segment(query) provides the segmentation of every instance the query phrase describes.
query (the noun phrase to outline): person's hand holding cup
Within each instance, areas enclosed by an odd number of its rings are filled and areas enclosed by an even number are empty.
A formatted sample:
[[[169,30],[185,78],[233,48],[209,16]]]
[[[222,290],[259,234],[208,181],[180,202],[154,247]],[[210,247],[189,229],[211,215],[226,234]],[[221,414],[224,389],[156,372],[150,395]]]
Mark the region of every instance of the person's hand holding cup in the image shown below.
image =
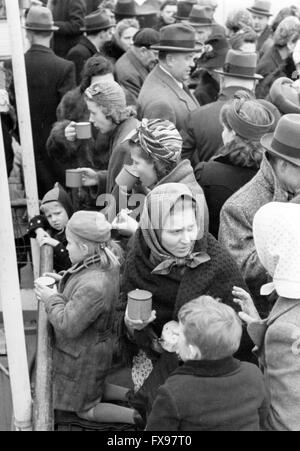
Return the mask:
[[[70,142],[74,142],[77,138],[76,127],[76,122],[72,121],[65,129],[64,134],[65,134],[65,138]]]
[[[37,279],[36,279],[34,283],[35,285],[35,293],[38,300],[43,302],[47,302],[48,299],[52,296],[57,293],[56,283],[55,279],[51,277],[44,276]]]
[[[127,307],[124,320],[126,327],[130,330],[142,330],[152,323],[156,318],[156,311],[152,309],[152,293],[148,292],[148,291],[136,289],[128,293],[128,298]]]

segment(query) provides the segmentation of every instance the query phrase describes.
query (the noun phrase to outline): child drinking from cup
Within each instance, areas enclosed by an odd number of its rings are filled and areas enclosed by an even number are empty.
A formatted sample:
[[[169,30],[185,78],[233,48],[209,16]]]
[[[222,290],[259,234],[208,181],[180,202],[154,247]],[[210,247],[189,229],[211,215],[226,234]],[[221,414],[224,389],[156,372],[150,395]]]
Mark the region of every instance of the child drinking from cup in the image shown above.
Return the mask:
[[[137,421],[137,412],[128,408],[109,403],[109,401],[124,400],[128,389],[111,385],[106,382],[106,377],[111,367],[113,350],[112,331],[114,312],[119,293],[119,274],[121,251],[118,245],[111,238],[111,226],[100,212],[81,211],[74,214],[68,223],[66,233],[68,243],[67,248],[73,266],[64,275],[59,284],[57,293],[49,288],[36,284],[36,296],[44,303],[49,320],[54,329],[55,339],[53,362],[54,370],[54,409],[74,412],[82,419],[98,422],[119,422],[133,424]]]
[[[238,361],[232,357],[239,348],[242,334],[242,326],[239,318],[232,308],[207,296],[203,296],[184,305],[178,313],[179,325],[177,351],[184,364],[175,371],[159,389],[147,425],[147,431],[189,431],[193,430],[210,431],[257,431],[260,427],[260,421],[264,418],[267,406],[263,377],[259,369],[253,364]]]
[[[67,224],[73,213],[73,208],[70,197],[60,185],[56,183],[53,189],[46,194],[42,200],[40,209],[42,214],[34,217],[30,220],[28,232],[29,232],[31,238],[36,238],[40,247],[46,244],[53,247],[53,269],[58,272],[69,269],[72,263],[69,258],[69,254],[66,247],[67,243],[65,231]]]

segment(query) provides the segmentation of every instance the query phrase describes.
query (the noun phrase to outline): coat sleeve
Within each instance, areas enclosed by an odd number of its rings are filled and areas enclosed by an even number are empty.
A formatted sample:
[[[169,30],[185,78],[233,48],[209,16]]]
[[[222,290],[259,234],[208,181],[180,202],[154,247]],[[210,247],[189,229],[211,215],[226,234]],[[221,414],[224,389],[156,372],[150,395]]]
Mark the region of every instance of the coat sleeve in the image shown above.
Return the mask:
[[[77,338],[91,325],[104,310],[104,299],[105,295],[104,290],[100,291],[98,284],[87,283],[83,286],[79,286],[77,290],[74,291],[71,298],[67,299],[63,294],[52,295],[45,304],[47,314],[49,319],[55,330],[63,334],[68,338]]]
[[[146,431],[179,431],[180,420],[178,410],[175,402],[170,392],[166,386],[160,387],[150,415],[147,424]]]
[[[191,117],[191,113],[190,113],[187,118],[185,122],[185,126],[183,131],[182,132],[183,143],[182,154],[181,153],[182,159],[189,159],[191,162],[196,148],[196,139],[194,131],[193,122]]]
[[[267,282],[267,274],[258,257],[254,242],[252,226],[247,219],[242,209],[237,206],[232,202],[227,202],[221,211],[220,219],[219,240],[221,244],[223,244],[236,261],[247,284],[251,284],[256,281],[256,283],[261,279],[261,285]]]
[[[86,5],[84,0],[70,0],[69,7],[69,21],[55,21],[55,26],[59,26],[59,30],[54,33],[60,34],[69,35],[77,35],[80,33],[80,29],[84,24],[84,18],[86,14]]]
[[[76,78],[75,67],[73,62],[70,61],[66,63],[67,65],[61,76],[60,81],[59,79],[58,91],[60,95],[60,101],[66,93],[76,87]]]

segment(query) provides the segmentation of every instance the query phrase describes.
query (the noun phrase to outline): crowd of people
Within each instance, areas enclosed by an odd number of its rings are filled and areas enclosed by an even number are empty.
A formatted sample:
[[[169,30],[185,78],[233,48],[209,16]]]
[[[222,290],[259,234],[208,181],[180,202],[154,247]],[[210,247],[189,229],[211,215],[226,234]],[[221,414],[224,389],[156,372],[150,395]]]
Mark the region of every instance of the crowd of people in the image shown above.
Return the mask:
[[[272,17],[270,0],[253,0],[252,6],[231,11],[223,25],[214,20],[218,0],[147,0],[141,5],[133,0],[34,0],[25,14],[25,30],[30,47],[25,56],[33,140],[41,214],[29,220],[28,234],[40,244],[54,248],[54,288],[35,283],[36,297],[43,303],[54,332],[54,409],[74,413],[82,420],[97,423],[127,423],[138,429],[174,431],[202,430],[267,431],[300,430],[300,391],[299,376],[300,313],[300,10],[293,4]],[[9,174],[13,165],[12,138],[18,141],[18,126],[11,60],[4,61],[7,89],[1,92],[8,107],[0,112]],[[152,295],[152,309],[147,318],[130,317],[128,294],[137,290]],[[132,384],[129,388],[110,384],[106,378],[116,364],[131,369]],[[66,169],[80,175],[80,188],[66,186]],[[90,136],[80,137],[78,124],[90,123]]]

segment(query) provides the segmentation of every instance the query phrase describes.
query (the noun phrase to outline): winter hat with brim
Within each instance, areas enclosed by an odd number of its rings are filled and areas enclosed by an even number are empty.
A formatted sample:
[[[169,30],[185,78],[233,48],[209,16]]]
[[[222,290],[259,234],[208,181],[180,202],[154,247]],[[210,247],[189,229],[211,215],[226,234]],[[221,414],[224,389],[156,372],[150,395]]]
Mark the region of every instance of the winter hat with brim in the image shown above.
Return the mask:
[[[118,0],[115,7],[114,12],[116,16],[126,18],[132,17],[136,17],[137,13],[136,8],[136,4],[135,0]]]
[[[46,206],[50,203],[57,202],[61,204],[64,208],[66,211],[69,218],[73,215],[74,212],[70,196],[67,193],[59,183],[57,183],[59,182],[55,183],[54,188],[47,192],[43,198],[41,202],[41,209]]]
[[[93,211],[77,211],[72,217],[67,226],[67,231],[80,238],[89,241],[99,243],[106,243],[110,241],[111,237],[111,224],[106,220],[105,216],[101,213]]]
[[[270,90],[269,96],[272,103],[279,109],[282,114],[300,114],[300,98],[298,90],[293,86],[293,81],[290,79],[285,77],[281,77],[274,82]]]
[[[211,27],[213,23],[212,19],[210,18],[208,13],[206,9],[197,5],[194,5],[192,9],[189,16],[189,25],[193,26],[195,28],[207,27]]]
[[[289,299],[300,299],[300,205],[291,203],[285,203],[273,202],[267,204],[260,208],[254,217],[253,228],[254,242],[258,256],[262,264],[268,273],[273,279],[272,283],[265,285],[261,288],[261,294],[266,296],[270,294],[275,290],[279,296]]]
[[[84,22],[84,27],[80,30],[88,33],[90,32],[94,32],[104,30],[106,30],[115,26],[115,21],[112,21],[110,17],[105,11],[101,10],[92,13],[85,17]]]
[[[183,20],[187,20],[189,19],[189,15],[194,5],[197,4],[197,0],[193,0],[189,1],[179,1],[177,4],[177,13],[175,17],[176,19],[180,21]]]
[[[177,23],[163,27],[160,31],[160,40],[158,44],[151,46],[152,49],[165,51],[185,53],[183,52],[196,52],[202,49],[202,44],[196,42],[196,36],[194,28],[189,25]]]
[[[260,75],[255,73],[257,66],[257,53],[246,53],[230,49],[227,54],[223,70],[215,70],[215,72],[225,76],[228,76],[236,78],[249,79],[253,79],[260,80],[264,78]]]
[[[246,9],[253,14],[262,16],[266,16],[268,17],[272,16],[271,9],[271,3],[270,1],[260,0],[256,0],[253,6],[249,8]]]
[[[123,90],[119,84],[113,81],[104,81],[102,82],[96,82],[86,89],[85,93],[86,99],[94,102],[98,105],[105,108],[109,111],[114,109],[121,110],[126,110],[126,98]]]
[[[56,31],[60,28],[56,26],[55,27],[51,10],[46,7],[42,6],[32,6],[29,10],[26,19],[25,25],[24,27],[26,30],[38,32],[49,32]]]
[[[288,114],[283,116],[278,123],[274,133],[269,133],[262,137],[261,142],[262,146],[270,153],[295,165],[300,167],[300,114]]]

